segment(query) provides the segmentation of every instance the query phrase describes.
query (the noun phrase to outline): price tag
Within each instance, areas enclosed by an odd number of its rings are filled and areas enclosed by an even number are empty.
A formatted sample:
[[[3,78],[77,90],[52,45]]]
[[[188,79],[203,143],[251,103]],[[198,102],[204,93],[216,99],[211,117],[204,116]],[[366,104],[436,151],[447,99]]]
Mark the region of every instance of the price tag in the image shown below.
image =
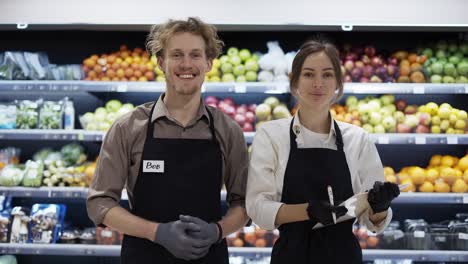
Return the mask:
[[[458,144],[458,138],[454,136],[447,136],[447,144]]]
[[[247,226],[249,227],[244,227],[243,229],[244,233],[254,233],[255,231],[255,227],[253,226]]]
[[[415,144],[426,144],[426,138],[423,136],[416,136],[415,139]]]
[[[109,238],[113,236],[113,232],[109,230],[102,230],[101,232],[101,236],[107,238]]]
[[[423,94],[425,93],[425,89],[424,86],[415,86],[413,89],[413,93],[416,94]]]
[[[466,233],[459,233],[459,239],[464,240],[468,240],[468,234]]]
[[[78,138],[79,141],[83,141],[84,139],[84,134],[83,133],[79,133],[77,134]]]
[[[446,237],[442,236],[436,236],[435,238],[434,236],[434,240],[437,242],[446,242]]]
[[[463,198],[463,204],[468,204],[468,195],[464,195]]]
[[[117,85],[117,89],[116,87],[117,92],[127,92],[128,89],[126,84],[121,84]]]
[[[389,144],[389,137],[383,136],[378,138],[378,143],[381,144]]]
[[[246,93],[246,86],[244,85],[236,85],[235,88],[235,92],[238,93]]]
[[[425,236],[425,232],[423,231],[414,231],[413,236],[416,238],[424,238]]]

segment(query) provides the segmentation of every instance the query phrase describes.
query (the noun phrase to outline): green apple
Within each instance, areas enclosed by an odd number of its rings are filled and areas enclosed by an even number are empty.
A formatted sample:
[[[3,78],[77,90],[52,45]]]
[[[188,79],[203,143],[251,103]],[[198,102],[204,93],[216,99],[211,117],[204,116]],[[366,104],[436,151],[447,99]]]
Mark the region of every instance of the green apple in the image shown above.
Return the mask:
[[[468,62],[464,61],[463,61],[458,64],[457,69],[458,73],[462,76],[465,76],[465,78],[468,74]]]
[[[461,58],[457,56],[450,56],[449,58],[449,62],[455,65],[457,65],[461,60]]]
[[[252,71],[257,72],[259,70],[259,66],[257,61],[253,59],[248,59],[245,63],[245,67],[247,71]]]
[[[426,104],[426,108],[432,116],[436,115],[438,111],[438,107],[439,108],[437,104],[433,102],[430,102]]]
[[[446,57],[447,56],[445,51],[443,50],[437,50],[436,55],[436,56],[439,60],[441,59],[445,59]]]
[[[236,77],[236,82],[246,82],[247,81],[245,76],[244,75],[240,75]]]
[[[444,108],[439,107],[438,112],[438,116],[442,119],[449,119],[451,113],[449,108],[443,107]]]
[[[229,56],[225,55],[222,55],[219,59],[221,65],[229,62]]]
[[[464,130],[466,126],[466,121],[464,120],[457,120],[454,126],[457,130],[458,129]]]
[[[431,77],[431,83],[442,83],[442,76],[441,76],[437,74],[433,75]]]
[[[444,76],[443,79],[443,83],[454,83],[455,81],[454,77],[450,76]]]
[[[216,57],[213,61],[212,66],[214,68],[220,68],[221,64],[221,60],[217,58]]]
[[[442,131],[446,131],[450,126],[450,122],[447,120],[442,120],[440,124],[440,128]]]
[[[227,73],[223,75],[222,78],[222,82],[233,82],[235,81],[235,77],[234,76],[232,73]]]
[[[436,62],[431,65],[431,69],[433,74],[442,74],[444,70],[444,65],[440,62]]]
[[[237,65],[235,66],[233,71],[234,75],[239,76],[244,75],[246,71],[245,67],[242,65]]]
[[[440,117],[436,115],[437,116],[433,116],[431,119],[431,124],[434,125],[440,125],[441,122],[441,118]]]
[[[441,130],[440,126],[434,125],[432,126],[431,127],[431,133],[436,134],[440,134],[441,132]]]
[[[456,121],[458,120],[457,115],[452,113],[452,114],[449,115],[449,121],[451,125],[455,125]]]
[[[385,129],[383,125],[381,124],[379,124],[375,126],[374,129],[374,133],[385,133]]]
[[[374,131],[374,129],[372,125],[369,124],[365,124],[361,127],[369,133],[373,133]]]
[[[427,58],[431,58],[433,56],[433,52],[432,49],[428,48],[425,48],[422,52]]]
[[[236,65],[240,65],[242,63],[241,58],[237,55],[233,55],[235,56],[230,56],[229,62],[233,65],[236,66]]]
[[[457,115],[458,119],[463,120],[467,119],[468,117],[468,115],[466,111],[462,110],[458,111]]]
[[[253,71],[247,71],[245,75],[246,78],[248,82],[255,82],[257,79],[257,73]]]
[[[227,55],[231,57],[233,56],[237,56],[239,52],[238,48],[234,47],[230,47],[227,51]]]
[[[348,96],[346,99],[346,106],[351,107],[349,106],[354,106],[358,104],[358,100],[356,96]]]
[[[456,69],[454,64],[450,63],[446,63],[444,66],[444,74],[447,75],[451,76],[455,76],[455,73]]]
[[[380,98],[382,105],[388,105],[393,104],[395,100],[395,96],[393,95],[384,95],[380,97]]]
[[[382,120],[382,124],[385,129],[386,130],[388,131],[395,128],[396,126],[396,119],[391,116],[387,116]]]
[[[230,63],[223,63],[221,66],[221,71],[224,73],[232,73],[233,71],[233,65]]]
[[[242,61],[244,61],[248,60],[251,56],[251,52],[247,49],[241,49],[239,52],[239,57],[240,57]]]
[[[458,76],[456,80],[456,83],[468,83],[468,78],[464,76]]]
[[[378,112],[372,112],[370,115],[370,124],[371,124],[375,126],[381,123],[382,119],[382,115]]]

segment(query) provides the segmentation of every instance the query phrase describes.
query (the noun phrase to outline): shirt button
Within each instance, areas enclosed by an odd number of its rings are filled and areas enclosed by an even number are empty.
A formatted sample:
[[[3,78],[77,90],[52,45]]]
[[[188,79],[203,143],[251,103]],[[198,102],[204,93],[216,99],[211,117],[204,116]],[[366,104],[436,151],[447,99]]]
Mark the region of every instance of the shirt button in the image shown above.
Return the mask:
[[[296,134],[300,134],[300,126],[299,125],[295,125],[294,128],[294,130]]]

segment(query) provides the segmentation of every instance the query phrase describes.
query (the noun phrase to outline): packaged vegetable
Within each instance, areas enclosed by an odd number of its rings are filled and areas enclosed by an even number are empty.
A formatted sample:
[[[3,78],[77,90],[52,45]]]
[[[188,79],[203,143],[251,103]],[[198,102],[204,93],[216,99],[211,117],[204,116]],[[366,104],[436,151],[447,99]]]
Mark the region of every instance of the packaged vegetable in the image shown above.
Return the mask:
[[[17,106],[17,110],[16,127],[20,129],[33,129],[37,128],[38,125],[39,107],[42,101],[42,100],[35,101],[25,100],[21,100],[23,101],[18,101],[16,102]]]
[[[12,80],[12,73],[13,69],[12,65],[6,64],[5,61],[4,56],[5,58],[4,53],[0,53],[0,80]]]
[[[10,222],[10,212],[8,211],[2,211],[0,214],[0,243],[8,243],[8,234]]]
[[[57,204],[33,204],[31,212],[31,219],[30,223],[31,237],[32,243],[54,243],[56,242],[61,231],[65,214],[66,209],[65,205]]]
[[[84,152],[84,148],[80,145],[75,143],[71,143],[66,145],[61,148],[61,154],[65,163],[65,166],[77,165],[81,164],[86,161],[87,157]]]
[[[15,105],[11,104],[3,103],[4,104],[0,104],[0,129],[15,129],[17,125],[17,110]]]
[[[17,206],[12,209],[11,215],[11,219],[12,225],[11,223],[10,243],[28,243],[29,233],[28,224],[30,220],[30,212],[29,208]]]
[[[8,51],[4,53],[4,63],[11,66],[12,68],[12,80],[26,80],[30,79],[30,72],[26,62],[24,56],[23,52],[14,52]]]
[[[28,160],[25,165],[25,168],[23,176],[22,185],[28,187],[37,187],[41,186],[44,167],[43,162],[41,161],[36,161]]]
[[[5,186],[17,186],[21,183],[23,175],[23,169],[18,165],[13,165],[11,164],[4,167],[0,174],[0,185]]]
[[[24,57],[30,71],[30,79],[35,80],[45,80],[47,76],[47,67],[49,63],[48,56],[44,53],[40,53],[24,52]]]
[[[62,111],[63,113],[62,105],[61,101],[57,102],[53,101],[45,101],[42,105],[40,110],[39,117],[39,128],[42,129],[61,129],[62,127]]]

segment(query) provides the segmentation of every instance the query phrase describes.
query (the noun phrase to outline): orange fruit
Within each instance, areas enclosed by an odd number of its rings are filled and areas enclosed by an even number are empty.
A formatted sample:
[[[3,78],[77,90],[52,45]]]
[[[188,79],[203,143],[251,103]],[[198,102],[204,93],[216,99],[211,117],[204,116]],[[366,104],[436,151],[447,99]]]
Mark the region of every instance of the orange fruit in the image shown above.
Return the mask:
[[[390,175],[394,175],[395,173],[393,169],[393,168],[387,166],[385,167],[384,168],[384,175],[386,176]]]
[[[420,186],[419,186],[418,190],[421,192],[428,192],[426,193],[434,192],[434,186],[431,182],[427,181],[426,181]]]
[[[411,70],[410,66],[408,66],[404,65],[400,67],[400,76],[409,76],[410,72],[411,74]]]
[[[426,180],[432,183],[436,183],[435,182],[439,177],[439,172],[438,170],[434,168],[431,168],[426,171]]]
[[[414,185],[419,185],[425,182],[426,174],[425,170],[419,167],[415,167],[409,170],[409,175]]]
[[[441,159],[441,166],[453,167],[455,164],[453,157],[448,155],[444,155]]]
[[[236,238],[233,242],[233,247],[242,247],[244,246],[244,242],[239,238]]]
[[[397,179],[395,175],[387,175],[389,176],[385,176],[385,180],[388,182],[397,183]]]
[[[459,160],[458,165],[459,169],[463,171],[466,171],[468,168],[468,156],[465,156]]]
[[[450,185],[452,185],[457,178],[456,173],[456,172],[453,168],[445,167],[447,168],[443,168],[440,172],[440,178],[444,180],[444,181]]]
[[[432,166],[438,166],[440,165],[442,156],[440,155],[434,155],[433,157],[432,155],[430,162],[428,163]]]
[[[450,191],[450,186],[445,182],[441,180],[437,180],[434,186],[434,188],[435,192],[442,193],[449,193]]]
[[[255,247],[266,247],[267,243],[266,245],[266,240],[262,238],[260,238],[256,240],[255,243]]]
[[[403,184],[408,184],[408,187],[407,187],[401,191],[404,192],[414,192],[416,191],[416,187],[415,186],[411,180],[412,179],[408,179],[400,183]]]
[[[413,53],[410,53],[408,57],[408,61],[411,63],[415,63],[417,60],[417,56],[418,58],[417,54]]]
[[[457,179],[454,183],[452,187],[452,192],[457,193],[464,193],[468,191],[468,185],[465,181],[461,179]]]
[[[401,183],[407,180],[408,178],[409,180],[409,174],[405,172],[401,172],[397,174],[400,184]]]
[[[420,64],[416,62],[415,62],[413,63],[412,63],[410,67],[412,71],[421,71],[423,69],[421,64]]]
[[[464,180],[467,184],[468,182],[468,169],[466,170],[465,171],[463,177]]]

